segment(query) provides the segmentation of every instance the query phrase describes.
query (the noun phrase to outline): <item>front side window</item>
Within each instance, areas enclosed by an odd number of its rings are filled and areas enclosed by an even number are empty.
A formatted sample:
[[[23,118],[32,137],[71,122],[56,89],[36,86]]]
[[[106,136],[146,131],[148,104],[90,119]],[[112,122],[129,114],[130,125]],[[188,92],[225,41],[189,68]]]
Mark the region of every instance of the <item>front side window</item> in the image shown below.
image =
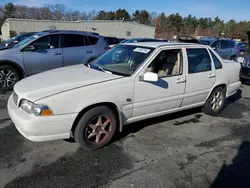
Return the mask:
[[[30,46],[34,46],[35,48],[35,50],[43,50],[50,49],[59,48],[59,39],[60,35],[47,35],[49,36],[45,36],[38,39],[31,43]]]
[[[191,74],[203,72],[210,71],[211,69],[211,60],[209,55],[207,49],[202,49],[203,48],[199,49],[187,49],[188,63],[188,73]]]
[[[145,47],[134,46],[124,45],[119,45],[111,49],[102,55],[89,65],[90,67],[101,71],[125,76],[129,76],[133,74],[146,59],[147,59],[154,49],[153,48]]]
[[[164,50],[159,53],[156,57],[145,70],[145,72],[153,72],[157,74],[158,74],[159,78],[161,78],[169,76],[173,76],[182,74],[182,58],[181,49],[173,49],[169,50]]]
[[[69,34],[65,34],[64,36],[63,34],[64,43],[63,41],[63,46],[64,48],[71,47],[79,47],[84,46],[84,37],[83,35]]]

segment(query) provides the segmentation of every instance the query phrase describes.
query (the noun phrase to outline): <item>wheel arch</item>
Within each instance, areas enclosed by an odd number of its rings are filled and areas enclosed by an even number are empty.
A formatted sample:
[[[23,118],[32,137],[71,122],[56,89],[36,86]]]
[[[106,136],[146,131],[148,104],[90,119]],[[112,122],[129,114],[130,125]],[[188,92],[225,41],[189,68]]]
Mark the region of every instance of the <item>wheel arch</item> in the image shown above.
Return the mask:
[[[8,60],[0,60],[0,65],[8,65],[12,66],[17,70],[21,80],[22,79],[26,76],[26,74],[22,67],[16,63],[12,61]]]
[[[84,109],[79,112],[81,113],[79,113],[74,121],[74,122],[71,129],[71,134],[72,136],[77,125],[84,113],[85,113],[91,109],[92,109],[99,106],[106,106],[110,108],[114,113],[116,117],[117,123],[118,121],[119,131],[121,132],[123,128],[123,120],[121,111],[119,107],[115,104],[111,102],[102,102],[94,104],[93,104],[84,108]]]
[[[205,101],[207,101],[207,100],[210,96],[211,94],[216,88],[221,87],[224,89],[225,89],[225,93],[227,96],[227,84],[223,83],[220,84],[217,85],[216,84],[210,92]]]

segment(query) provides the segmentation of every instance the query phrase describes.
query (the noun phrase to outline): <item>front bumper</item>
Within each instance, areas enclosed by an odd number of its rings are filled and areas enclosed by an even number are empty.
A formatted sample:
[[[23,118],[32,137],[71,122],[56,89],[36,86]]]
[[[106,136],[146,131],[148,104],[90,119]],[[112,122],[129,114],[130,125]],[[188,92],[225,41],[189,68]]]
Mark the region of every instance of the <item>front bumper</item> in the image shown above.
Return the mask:
[[[51,116],[39,117],[32,116],[28,114],[20,108],[17,107],[14,102],[13,97],[13,93],[9,98],[7,106],[9,115],[12,120],[14,123],[17,129],[23,136],[32,141],[44,141],[61,139],[65,139],[70,137],[70,131],[77,114],[55,115]]]

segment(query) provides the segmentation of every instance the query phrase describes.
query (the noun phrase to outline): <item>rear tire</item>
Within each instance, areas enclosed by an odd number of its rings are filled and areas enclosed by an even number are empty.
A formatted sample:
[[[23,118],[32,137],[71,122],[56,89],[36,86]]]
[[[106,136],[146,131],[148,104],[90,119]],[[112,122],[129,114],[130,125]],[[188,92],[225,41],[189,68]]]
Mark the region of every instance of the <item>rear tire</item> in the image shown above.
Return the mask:
[[[203,112],[207,114],[212,116],[216,115],[221,112],[224,107],[225,102],[226,98],[226,93],[224,88],[220,87],[217,88],[216,87],[209,97],[206,102],[202,109]]]
[[[20,80],[20,76],[18,72],[13,66],[9,65],[3,65],[1,66],[0,67],[0,90],[2,91],[6,91],[12,89],[13,89],[14,85]]]
[[[81,147],[87,150],[93,150],[98,149],[106,145],[113,137],[116,131],[117,123],[115,115],[111,109],[105,106],[100,106],[91,109],[84,114],[78,123],[74,131],[74,138],[76,142],[80,144]]]

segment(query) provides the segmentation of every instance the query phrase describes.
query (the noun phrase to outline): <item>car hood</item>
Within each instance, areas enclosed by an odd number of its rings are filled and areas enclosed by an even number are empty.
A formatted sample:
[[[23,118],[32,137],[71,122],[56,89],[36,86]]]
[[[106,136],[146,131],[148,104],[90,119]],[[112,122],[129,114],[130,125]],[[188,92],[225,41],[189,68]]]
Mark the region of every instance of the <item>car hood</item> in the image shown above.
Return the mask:
[[[19,82],[14,86],[14,90],[17,95],[19,99],[27,99],[33,102],[43,98],[63,92],[81,87],[99,83],[115,79],[123,78],[120,76],[111,74],[89,68],[84,65],[77,65],[75,66],[71,66],[52,70],[35,75],[24,79]]]

